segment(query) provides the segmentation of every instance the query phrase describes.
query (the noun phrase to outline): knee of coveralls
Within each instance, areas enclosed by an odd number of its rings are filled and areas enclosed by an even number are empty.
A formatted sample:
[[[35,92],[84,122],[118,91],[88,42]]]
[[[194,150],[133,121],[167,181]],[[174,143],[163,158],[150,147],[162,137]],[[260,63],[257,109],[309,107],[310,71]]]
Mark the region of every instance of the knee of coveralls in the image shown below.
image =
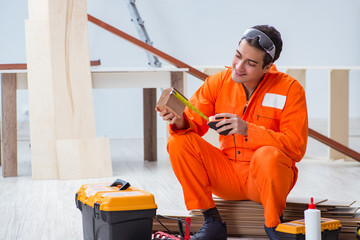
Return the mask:
[[[297,177],[297,170],[295,166],[295,162],[284,154],[280,149],[270,146],[264,146],[255,151],[252,157],[250,165],[250,177],[255,185],[252,190],[249,190],[250,194],[253,191],[258,191],[258,194],[254,193],[251,195],[258,195],[259,199],[258,199],[262,204],[264,208],[265,225],[268,227],[276,227],[280,222],[280,217],[286,206],[286,199],[288,194],[295,184]]]
[[[208,209],[215,206],[214,200],[212,198],[212,193],[209,180],[208,175],[203,165],[203,160],[204,156],[201,152],[207,153],[210,148],[216,148],[208,143],[197,134],[192,132],[188,132],[184,134],[175,134],[169,137],[167,148],[169,154],[172,167],[175,174],[182,187],[184,196],[185,204],[188,210],[199,209]]]

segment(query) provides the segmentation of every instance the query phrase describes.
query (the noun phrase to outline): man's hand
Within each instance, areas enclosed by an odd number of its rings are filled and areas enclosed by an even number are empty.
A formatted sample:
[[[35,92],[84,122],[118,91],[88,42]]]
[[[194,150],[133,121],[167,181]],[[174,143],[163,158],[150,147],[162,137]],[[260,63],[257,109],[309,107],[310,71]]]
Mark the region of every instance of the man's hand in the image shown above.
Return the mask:
[[[158,112],[159,112],[160,118],[161,116],[164,121],[168,121],[172,126],[174,123],[177,129],[182,129],[187,127],[188,125],[184,118],[179,118],[172,113],[168,111],[165,109],[162,111],[161,111],[157,108],[154,109]]]
[[[218,126],[217,132],[219,133],[225,131],[229,129],[233,129],[227,134],[229,135],[236,134],[234,133],[241,135],[246,136],[248,135],[247,126],[247,122],[243,120],[235,114],[225,113],[219,113],[221,114],[216,114],[215,117],[217,119],[222,118],[226,118],[223,120],[219,121],[216,125],[217,128]],[[229,124],[230,125],[222,126],[225,124]]]

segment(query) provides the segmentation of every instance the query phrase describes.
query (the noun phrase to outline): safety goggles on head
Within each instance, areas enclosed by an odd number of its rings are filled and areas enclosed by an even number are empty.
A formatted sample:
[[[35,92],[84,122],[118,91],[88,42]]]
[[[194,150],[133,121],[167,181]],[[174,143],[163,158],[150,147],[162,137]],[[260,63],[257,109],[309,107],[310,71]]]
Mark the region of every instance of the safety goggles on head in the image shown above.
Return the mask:
[[[272,40],[264,33],[259,30],[252,28],[250,28],[245,31],[243,35],[243,38],[250,39],[254,39],[257,37],[259,38],[258,42],[259,44],[266,53],[271,56],[272,59],[274,59],[275,53],[275,46]]]

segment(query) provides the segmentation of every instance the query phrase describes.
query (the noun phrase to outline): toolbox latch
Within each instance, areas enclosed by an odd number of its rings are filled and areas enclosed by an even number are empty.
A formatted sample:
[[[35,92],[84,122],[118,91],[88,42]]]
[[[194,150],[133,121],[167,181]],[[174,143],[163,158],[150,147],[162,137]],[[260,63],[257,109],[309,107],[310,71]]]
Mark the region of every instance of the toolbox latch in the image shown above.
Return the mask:
[[[122,186],[118,189],[121,190],[125,190],[129,188],[130,187],[130,183],[124,180],[120,179],[116,179],[110,186],[111,187],[115,187],[119,185],[120,185]]]
[[[78,193],[76,193],[75,196],[75,203],[77,208],[81,211],[82,211],[82,207],[80,203],[79,202],[78,197]]]
[[[94,204],[94,217],[95,219],[99,219],[100,217],[100,203],[96,202]]]

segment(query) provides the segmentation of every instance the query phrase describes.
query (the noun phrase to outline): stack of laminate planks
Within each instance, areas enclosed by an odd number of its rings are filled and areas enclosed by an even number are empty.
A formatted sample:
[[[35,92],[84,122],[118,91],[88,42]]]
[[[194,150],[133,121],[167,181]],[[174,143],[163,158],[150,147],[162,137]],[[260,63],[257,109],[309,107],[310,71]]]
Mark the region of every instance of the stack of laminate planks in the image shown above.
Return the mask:
[[[261,204],[250,201],[229,201],[214,197],[214,200],[223,220],[227,223],[227,227],[229,236],[246,237],[266,237],[264,226],[263,208]],[[360,208],[354,206],[355,201],[338,201],[323,199],[314,199],[318,209],[321,210],[321,217],[340,220],[342,227],[339,236],[339,240],[354,239],[355,230],[360,224],[360,213],[356,211]],[[304,212],[308,207],[308,199],[294,198],[287,198],[287,205],[283,215],[284,222],[301,219],[304,219]],[[191,225],[195,233],[201,226],[203,222],[203,218],[200,211],[193,211],[189,212],[185,211],[159,211],[158,213],[164,216],[184,219],[187,217],[191,217]],[[159,220],[170,230],[174,232],[178,231],[177,221],[160,217]],[[166,231],[155,219],[153,227],[153,231]]]

